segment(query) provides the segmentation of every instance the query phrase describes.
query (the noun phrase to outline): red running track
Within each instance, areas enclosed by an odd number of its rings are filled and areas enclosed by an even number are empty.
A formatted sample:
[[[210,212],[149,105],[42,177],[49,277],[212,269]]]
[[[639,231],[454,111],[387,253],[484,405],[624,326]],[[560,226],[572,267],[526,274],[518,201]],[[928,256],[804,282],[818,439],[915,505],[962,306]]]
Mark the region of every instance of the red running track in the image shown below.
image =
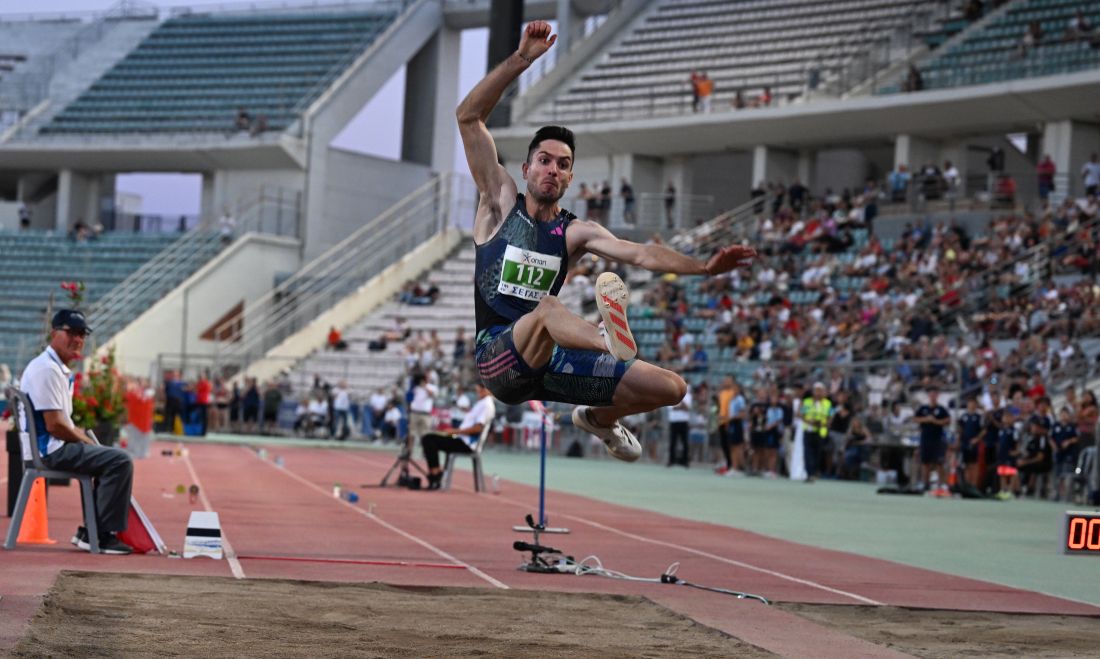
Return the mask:
[[[78,488],[52,488],[50,496],[50,534],[62,543],[53,547],[21,547],[0,556],[0,653],[13,647],[60,570],[69,569],[360,582],[381,581],[394,584],[532,589],[641,595],[703,623],[784,656],[889,656],[888,650],[754,601],[677,586],[621,581],[591,576],[527,574],[516,569],[523,559],[510,545],[522,536],[511,529],[538,505],[536,488],[506,481],[501,495],[473,493],[468,472],[457,472],[450,492],[417,492],[394,488],[359,487],[378,483],[394,459],[393,454],[322,449],[269,447],[266,461],[251,449],[238,446],[191,445],[185,458],[162,457],[159,450],[173,445],[157,443],[150,458],[137,462],[135,494],[170,548],[180,551],[190,511],[206,509],[218,511],[230,559],[224,560],[94,556],[75,550],[67,542],[80,517]],[[991,611],[1099,615],[1100,608],[1040,594],[870,558],[783,541],[729,527],[691,521],[554,491],[548,498],[551,522],[572,529],[567,536],[545,536],[544,542],[577,556],[598,555],[606,567],[635,576],[658,577],[672,562],[680,562],[679,576],[695,583],[763,595],[771,600],[809,603],[862,604]],[[331,496],[334,481],[361,495],[355,504]],[[192,505],[175,487],[195,483],[201,486],[200,498]],[[270,458],[278,452],[286,466],[278,468]]]

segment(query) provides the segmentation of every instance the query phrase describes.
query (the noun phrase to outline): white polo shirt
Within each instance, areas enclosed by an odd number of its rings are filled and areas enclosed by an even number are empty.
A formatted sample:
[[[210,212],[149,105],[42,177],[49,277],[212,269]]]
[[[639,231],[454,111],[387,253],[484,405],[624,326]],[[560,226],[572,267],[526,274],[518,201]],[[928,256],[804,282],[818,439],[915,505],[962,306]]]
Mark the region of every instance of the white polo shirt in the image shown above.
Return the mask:
[[[492,423],[495,416],[495,406],[493,396],[485,396],[484,398],[480,398],[476,403],[465,415],[459,428],[468,428],[476,425],[480,425],[484,427]],[[477,435],[459,435],[471,448],[476,446],[480,433]]]
[[[412,400],[409,405],[410,411],[425,414],[431,414],[434,406],[434,398],[438,392],[437,388],[430,384],[413,387]]]
[[[20,388],[28,397],[34,410],[34,421],[36,425],[39,455],[49,455],[66,443],[49,435],[46,429],[43,412],[59,410],[63,412],[63,419],[70,427],[74,426],[71,419],[73,409],[72,403],[74,376],[71,370],[64,364],[51,347],[47,347],[45,351],[32,360],[26,367],[20,380]]]

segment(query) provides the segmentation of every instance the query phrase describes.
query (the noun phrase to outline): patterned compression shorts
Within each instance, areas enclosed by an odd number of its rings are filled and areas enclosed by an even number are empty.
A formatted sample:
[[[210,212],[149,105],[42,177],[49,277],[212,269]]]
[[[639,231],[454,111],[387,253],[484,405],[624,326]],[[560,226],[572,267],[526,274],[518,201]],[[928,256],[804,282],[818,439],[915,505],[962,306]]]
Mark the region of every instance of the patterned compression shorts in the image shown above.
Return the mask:
[[[635,360],[619,361],[609,354],[601,351],[570,349],[555,346],[548,364],[535,370],[526,364],[515,346],[512,333],[513,325],[488,327],[478,333],[475,360],[481,380],[495,397],[506,404],[518,404],[530,400],[553,401],[579,405],[610,406],[617,385]]]

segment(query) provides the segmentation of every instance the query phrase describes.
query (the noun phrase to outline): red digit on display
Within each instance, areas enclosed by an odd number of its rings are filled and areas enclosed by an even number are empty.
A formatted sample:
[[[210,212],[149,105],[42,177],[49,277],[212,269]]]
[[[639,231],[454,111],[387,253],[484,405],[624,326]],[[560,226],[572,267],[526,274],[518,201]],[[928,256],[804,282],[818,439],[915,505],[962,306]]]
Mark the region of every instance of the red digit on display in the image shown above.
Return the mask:
[[[1087,527],[1087,520],[1080,518],[1072,518],[1070,523],[1067,542],[1069,549],[1076,550],[1084,549],[1086,543]]]
[[[1095,518],[1089,521],[1086,546],[1090,550],[1100,550],[1100,518]]]

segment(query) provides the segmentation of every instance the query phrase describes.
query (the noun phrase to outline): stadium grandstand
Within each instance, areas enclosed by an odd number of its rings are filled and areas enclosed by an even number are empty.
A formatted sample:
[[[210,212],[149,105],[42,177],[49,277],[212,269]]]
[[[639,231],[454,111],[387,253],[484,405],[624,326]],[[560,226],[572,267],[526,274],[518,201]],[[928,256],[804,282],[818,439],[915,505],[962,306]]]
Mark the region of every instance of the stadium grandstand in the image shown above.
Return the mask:
[[[545,123],[567,123],[578,137],[575,178],[564,205],[635,240],[660,240],[700,255],[731,239],[759,246],[762,257],[753,270],[716,283],[625,274],[635,287],[635,325],[643,357],[678,366],[692,384],[716,387],[724,377],[793,390],[835,371],[860,392],[860,406],[889,405],[900,389],[929,377],[950,390],[952,404],[987,392],[989,371],[1013,371],[1038,349],[1060,357],[1043,365],[1049,390],[1089,384],[1100,348],[1091,311],[1096,212],[1092,163],[1099,146],[1096,6],[1081,1],[1027,0],[989,3],[785,0],[594,0],[573,3],[527,2],[526,17],[554,18],[563,30],[558,50],[523,77],[493,138],[516,179],[533,129]],[[318,381],[343,381],[357,404],[436,364],[452,392],[469,386],[458,329],[471,344],[469,228],[476,194],[465,172],[454,173],[461,32],[491,23],[488,1],[380,1],[367,3],[163,9],[130,1],[79,19],[1,17],[0,223],[7,278],[2,358],[17,372],[34,351],[57,282],[84,280],[98,349],[113,347],[123,371],[159,380],[168,372],[216,377],[222,390],[282,388],[282,431]],[[129,172],[180,172],[201,175],[200,213],[180,220],[135,216],[117,203],[116,178]],[[397,71],[406,79],[398,158],[363,156],[332,143]],[[614,264],[585,262],[568,289],[574,309],[591,314],[586,283]],[[883,362],[913,362],[903,385]],[[987,347],[997,353],[977,373],[974,361]],[[691,362],[697,345],[708,356],[705,368]],[[342,337],[340,352],[328,344],[333,329]]]

